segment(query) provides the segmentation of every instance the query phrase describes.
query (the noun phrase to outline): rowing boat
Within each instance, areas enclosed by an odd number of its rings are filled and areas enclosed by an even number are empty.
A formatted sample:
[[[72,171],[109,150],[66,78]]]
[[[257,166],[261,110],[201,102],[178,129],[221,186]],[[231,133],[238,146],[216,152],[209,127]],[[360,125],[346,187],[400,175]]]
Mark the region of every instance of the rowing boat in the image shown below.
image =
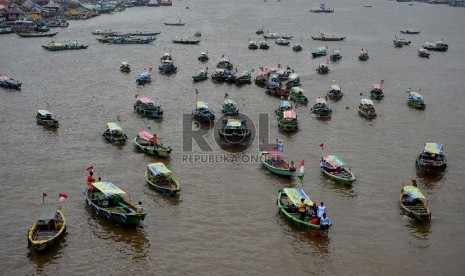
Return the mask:
[[[337,182],[344,184],[351,185],[356,179],[352,171],[345,167],[346,163],[341,160],[338,156],[334,155],[327,155],[323,156],[320,162],[321,172],[331,179]]]
[[[156,163],[152,163],[148,165],[145,174],[146,179],[148,184],[152,187],[158,192],[165,193],[169,195],[174,196],[181,190],[179,182],[173,178],[172,173],[163,163],[160,162]]]
[[[63,237],[66,232],[66,219],[63,213],[58,204],[43,204],[41,212],[37,220],[31,227],[28,232],[28,247],[35,250],[40,251],[46,250],[59,241]]]

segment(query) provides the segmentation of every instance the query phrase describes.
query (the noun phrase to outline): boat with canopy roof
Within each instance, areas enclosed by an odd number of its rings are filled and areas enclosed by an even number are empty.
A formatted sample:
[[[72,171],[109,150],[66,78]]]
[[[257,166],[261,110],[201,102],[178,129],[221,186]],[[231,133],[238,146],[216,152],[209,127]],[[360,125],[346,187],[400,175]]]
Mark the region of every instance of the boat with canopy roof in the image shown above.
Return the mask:
[[[319,74],[326,74],[330,72],[329,66],[325,63],[321,63],[321,65],[320,63],[316,70]]]
[[[284,100],[281,100],[280,103],[279,107],[275,110],[275,114],[279,117],[281,117],[283,116],[283,112],[294,109],[293,108],[293,106],[292,102]]]
[[[10,89],[21,90],[21,87],[22,83],[17,81],[10,77],[2,75],[0,75],[0,87],[2,87],[6,89]]]
[[[179,182],[172,176],[172,173],[163,163],[160,162],[156,163],[152,163],[147,166],[145,173],[146,180],[148,184],[152,187],[158,192],[167,194],[171,196],[176,196],[181,189]]]
[[[237,107],[237,106],[236,102],[230,99],[226,99],[223,104],[222,109],[222,113],[226,115],[227,116],[235,116],[239,114],[239,110]]]
[[[423,96],[418,92],[411,91],[410,89],[406,91],[409,93],[407,101],[407,104],[412,107],[423,110],[424,108],[425,110],[426,105],[424,102]]]
[[[358,107],[358,111],[361,116],[367,119],[372,119],[376,117],[377,116],[373,101],[369,99],[364,99],[366,98],[362,99]]]
[[[279,191],[277,200],[277,204],[279,208],[279,212],[285,216],[292,224],[296,226],[306,230],[311,234],[321,236],[326,236],[328,232],[329,227],[322,227],[318,224],[312,224],[310,215],[305,217],[304,221],[300,220],[299,205],[303,197],[305,203],[309,206],[313,206],[313,201],[309,197],[301,188],[284,188]]]
[[[290,95],[289,93],[290,100],[294,101],[294,102],[306,105],[308,102],[308,98],[304,95],[304,91],[302,88],[298,87],[292,87],[291,90]]]
[[[359,54],[359,60],[364,61],[368,60],[369,58],[368,51],[362,48]]]
[[[263,149],[260,153],[260,162],[266,169],[275,174],[282,176],[286,176],[288,177],[293,176],[296,170],[294,166],[294,162],[292,160],[289,164],[286,160],[285,161],[283,152],[276,150],[271,150],[273,149],[267,150]]]
[[[198,82],[208,79],[208,68],[207,66],[205,70],[203,70],[203,69],[199,71],[196,75],[192,76],[194,82]]]
[[[60,241],[66,232],[66,227],[67,221],[63,213],[59,204],[55,203],[49,204],[48,203],[42,205],[41,213],[34,224],[30,228],[28,232],[28,247],[38,251],[42,251],[50,248],[54,244]]]
[[[114,123],[107,123],[107,128],[105,131],[102,135],[106,142],[117,144],[125,144],[128,138],[119,125],[120,124]]]
[[[121,63],[120,69],[122,72],[129,73],[131,69],[130,68],[130,64],[127,62],[122,62],[122,65]]]
[[[134,139],[133,143],[134,143],[135,147],[139,149],[141,151],[151,155],[156,155],[160,157],[168,157],[172,151],[172,148],[168,146],[164,146],[163,144],[159,142],[157,137],[146,131],[140,131]]]
[[[143,116],[148,118],[159,119],[163,117],[163,111],[160,106],[155,104],[154,100],[146,96],[142,96],[144,97],[137,97],[137,99],[134,105],[134,111]]]
[[[320,165],[322,173],[329,177],[331,179],[337,182],[344,184],[351,185],[356,179],[352,171],[346,168],[346,163],[341,160],[338,156],[334,155],[326,155],[321,158]]]
[[[347,37],[338,37],[331,34],[328,34],[320,33],[319,36],[312,36],[310,37],[314,40],[327,41],[341,41],[345,39]]]
[[[38,124],[44,125],[48,127],[58,127],[59,125],[59,124],[58,120],[55,119],[54,114],[46,110],[38,110],[37,112],[36,119]]]
[[[297,116],[295,110],[288,110],[283,112],[283,116],[278,119],[278,126],[280,130],[287,132],[293,132],[298,130],[298,123]]]
[[[334,83],[331,85],[331,89],[328,93],[328,97],[333,100],[340,100],[343,96],[344,95],[339,84]]]
[[[373,87],[370,93],[372,98],[376,100],[380,100],[384,97],[383,88],[384,80],[382,80],[380,81],[382,82],[373,84]]]
[[[92,185],[92,189],[86,187],[83,191],[85,202],[92,212],[101,217],[110,221],[127,225],[137,225],[146,218],[146,212],[130,199],[127,193],[120,189],[114,184],[110,182],[94,182]]]
[[[315,104],[312,106],[311,111],[313,113],[318,117],[321,118],[330,118],[332,114],[332,109],[327,105],[327,101],[323,98],[319,97],[315,100]]]
[[[226,69],[231,70],[233,67],[233,63],[232,65],[230,56],[225,56],[223,55],[221,59],[217,64],[217,68],[220,69]]]
[[[401,191],[399,203],[402,210],[404,214],[413,219],[419,221],[427,221],[431,219],[431,212],[427,205],[427,199],[416,186],[408,186],[404,186]],[[413,185],[416,185],[414,180],[412,179]]]
[[[248,142],[251,136],[251,132],[247,125],[246,120],[239,120],[231,118],[223,119],[222,125],[218,132],[219,137],[226,143],[231,145],[235,145],[244,143]]]
[[[149,72],[141,72],[143,73],[139,74],[136,80],[136,83],[139,85],[144,85],[151,82],[151,76]]]
[[[447,159],[443,151],[443,145],[438,143],[426,143],[422,152],[416,160],[416,166],[417,170],[425,172],[434,173],[441,173],[445,171],[447,167]]]
[[[215,119],[215,115],[213,111],[209,108],[207,103],[204,101],[197,101],[196,103],[196,107],[192,113],[193,118],[198,121],[202,123],[206,123],[213,124]]]

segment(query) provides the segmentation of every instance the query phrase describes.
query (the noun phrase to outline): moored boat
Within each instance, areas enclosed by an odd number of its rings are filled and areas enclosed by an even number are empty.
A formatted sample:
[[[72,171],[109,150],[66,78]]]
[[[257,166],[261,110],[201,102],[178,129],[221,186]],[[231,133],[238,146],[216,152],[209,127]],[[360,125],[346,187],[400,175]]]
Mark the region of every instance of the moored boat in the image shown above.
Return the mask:
[[[278,117],[282,117],[284,111],[292,110],[293,108],[293,106],[291,102],[290,101],[282,100],[281,99],[279,107],[276,110],[275,108],[275,113]]]
[[[407,102],[408,105],[421,110],[425,109],[426,105],[424,102],[423,96],[417,92],[411,91],[410,89],[405,92],[409,93],[408,97]]]
[[[328,93],[328,97],[333,100],[340,100],[343,96],[344,95],[342,91],[340,86],[337,84],[333,83],[331,86],[331,90]]]
[[[330,227],[330,223],[328,227],[322,227],[318,224],[312,224],[310,216],[306,216],[303,221],[300,219],[299,206],[301,199],[304,199],[304,203],[308,206],[312,206],[313,202],[304,191],[300,188],[284,188],[279,191],[277,202],[279,208],[279,212],[285,216],[292,224],[309,232],[310,234],[320,236],[326,236]]]
[[[326,155],[321,158],[320,165],[322,173],[329,177],[331,179],[337,182],[344,184],[351,185],[356,179],[352,171],[346,168],[346,163],[341,160],[338,156],[334,155]]]
[[[299,86],[301,85],[301,81],[300,76],[296,73],[291,73],[288,78],[286,83],[286,87],[289,88]]]
[[[264,33],[264,29],[265,28],[261,27],[256,31],[256,35],[263,35]]]
[[[269,49],[269,46],[267,42],[265,41],[260,41],[259,45],[259,49],[265,49],[265,50]]]
[[[254,50],[258,49],[258,46],[256,42],[254,41],[249,41],[248,45],[248,49]]]
[[[93,35],[99,35],[103,36],[116,35],[120,35],[120,33],[114,31],[108,30],[97,30],[90,33]]]
[[[156,155],[160,157],[168,157],[172,151],[172,148],[168,146],[164,146],[163,144],[158,141],[158,137],[146,131],[139,131],[133,142],[135,147],[139,149],[141,151],[151,155]]]
[[[311,9],[310,12],[317,13],[333,13],[334,11],[334,9],[330,8],[326,8],[326,5],[323,3],[321,3],[319,9]]]
[[[321,63],[321,65],[320,63],[316,70],[319,74],[326,74],[330,72],[329,66],[325,63]]]
[[[294,101],[294,102],[306,105],[308,103],[308,99],[304,94],[304,90],[299,87],[292,87],[291,92],[290,90],[289,96],[290,100]]]
[[[429,173],[441,173],[445,171],[447,167],[447,159],[443,151],[443,145],[438,143],[426,143],[423,151],[416,160],[416,167],[418,171]]]
[[[17,33],[18,36],[24,38],[44,37],[52,37],[58,34],[58,32],[50,33],[35,32],[31,32],[29,33]]]
[[[230,99],[226,99],[223,104],[222,109],[222,113],[226,115],[227,116],[235,116],[239,114],[239,110],[237,107],[237,106],[236,102]]]
[[[13,31],[11,27],[4,26],[0,26],[0,34],[9,34],[13,32]]]
[[[422,47],[421,46],[418,50],[418,54],[420,57],[424,57],[429,58],[430,54],[427,50],[428,49],[426,49]]]
[[[106,142],[117,144],[122,144],[126,143],[127,139],[128,139],[126,135],[123,131],[119,124],[115,123],[107,123],[107,128],[105,131],[102,135]]]
[[[163,111],[160,106],[155,104],[153,100],[149,97],[144,96],[142,97],[137,97],[137,99],[134,105],[134,111],[136,112],[142,116],[149,118],[158,119],[163,117]]]
[[[338,37],[331,34],[328,34],[320,33],[319,36],[312,36],[310,37],[314,40],[327,41],[341,41],[345,39],[347,37]]]
[[[220,61],[220,62],[217,63],[217,68],[222,69],[227,69],[231,70],[233,67],[233,63],[232,65],[231,60],[229,56],[225,56],[223,55]]]
[[[316,100],[315,104],[312,106],[311,111],[314,114],[319,118],[330,118],[332,114],[332,109],[327,105],[327,101],[324,98],[318,97]]]
[[[176,73],[177,71],[177,67],[174,65],[173,60],[171,60],[165,59],[167,60],[163,60],[159,66],[159,72],[163,74],[169,74]]]
[[[427,50],[436,51],[447,51],[448,49],[448,44],[447,44],[442,41],[438,41],[436,42],[426,42],[426,43],[422,45],[422,49],[423,48]]]
[[[404,214],[413,219],[419,221],[427,221],[431,219],[431,212],[427,205],[427,200],[421,192],[416,185],[416,181],[412,181],[414,186],[404,186],[401,191],[399,202],[401,208]]]
[[[173,39],[172,42],[176,44],[188,44],[192,45],[199,44],[201,40],[197,40],[187,39],[180,38],[176,39]]]
[[[201,52],[198,58],[199,61],[204,62],[208,61],[209,60],[208,51],[204,52]]]
[[[284,159],[284,155],[281,151],[273,150],[268,151],[262,150],[260,153],[260,162],[266,169],[275,174],[288,177],[293,176],[296,170],[293,161],[289,163]]]
[[[221,140],[226,143],[231,145],[235,145],[244,143],[248,142],[251,136],[251,132],[247,125],[246,120],[241,120],[230,118],[226,118],[228,119],[223,119],[222,125],[220,129],[218,129],[218,134]]]
[[[21,90],[22,83],[10,77],[2,75],[0,75],[0,87],[7,89]]]
[[[403,47],[404,43],[403,45],[403,42],[397,39],[395,39],[393,40],[394,46],[399,48]]]
[[[358,58],[360,59],[358,60],[365,61],[369,59],[368,51],[362,48],[360,52]]]
[[[92,188],[85,188],[83,191],[85,203],[93,213],[107,220],[117,223],[136,226],[145,219],[146,213],[140,205],[139,206],[132,202],[127,193],[126,193],[111,182],[92,182]]]
[[[180,18],[178,22],[164,22],[163,24],[166,26],[183,26],[187,23],[181,21]]]
[[[327,47],[319,47],[313,52],[312,53],[312,57],[316,57],[325,56],[327,53]]]
[[[338,49],[334,49],[332,54],[330,56],[330,60],[334,62],[341,59],[342,57],[342,56],[339,50]]]
[[[194,82],[197,82],[202,81],[208,79],[208,67],[204,70],[200,70],[196,75],[192,76]]]
[[[361,99],[361,101],[358,107],[358,111],[361,116],[368,119],[372,119],[376,117],[377,116],[373,101],[369,99]]]
[[[302,50],[302,46],[299,44],[295,44],[292,46],[292,50],[296,52],[298,52]]]
[[[56,42],[52,41],[47,45],[42,45],[43,48],[50,51],[72,50],[87,49],[89,45],[85,45],[78,41],[66,42]]]
[[[251,71],[249,70],[244,70],[241,74],[237,76],[236,80],[236,84],[240,85],[243,84],[251,84],[252,82],[252,78]]]
[[[287,132],[294,132],[298,130],[298,121],[297,116],[295,110],[287,110],[289,111],[284,111],[282,116],[278,120],[278,126],[280,130]]]
[[[407,28],[400,30],[400,33],[407,34],[418,34],[421,32],[419,31],[414,30],[416,29],[410,28]]]
[[[36,119],[38,124],[44,125],[48,127],[58,127],[59,125],[59,123],[57,119],[56,121],[54,114],[46,110],[38,110],[37,112]]]
[[[95,38],[100,42],[110,44],[148,44],[156,40],[156,38],[154,37],[136,37],[125,35],[120,35],[116,36],[108,36]]]
[[[213,111],[209,108],[207,103],[203,101],[197,101],[196,104],[196,108],[193,110],[192,115],[195,120],[199,122],[204,123],[213,124],[215,119],[215,115]]]
[[[30,227],[27,237],[28,241],[28,247],[38,251],[42,251],[50,248],[54,244],[60,241],[66,232],[67,221],[61,208],[58,204],[43,204],[41,212],[35,223]]]
[[[131,69],[130,68],[130,64],[127,62],[122,62],[122,65],[121,63],[120,69],[122,72],[129,73]]]
[[[144,72],[140,74],[139,74],[136,80],[136,83],[139,85],[144,85],[151,82],[151,74],[150,76],[149,72]]]
[[[371,91],[370,92],[371,98],[372,98],[376,100],[380,100],[385,97],[384,96],[383,88],[384,80],[382,80],[380,81],[382,82],[373,84],[373,87]]]
[[[146,180],[148,184],[152,187],[158,192],[166,194],[173,196],[177,195],[181,189],[179,182],[174,178],[171,171],[161,162],[152,163],[147,166],[145,173]]]
[[[289,46],[290,42],[289,40],[283,38],[279,38],[275,40],[275,44],[281,45],[284,46]]]

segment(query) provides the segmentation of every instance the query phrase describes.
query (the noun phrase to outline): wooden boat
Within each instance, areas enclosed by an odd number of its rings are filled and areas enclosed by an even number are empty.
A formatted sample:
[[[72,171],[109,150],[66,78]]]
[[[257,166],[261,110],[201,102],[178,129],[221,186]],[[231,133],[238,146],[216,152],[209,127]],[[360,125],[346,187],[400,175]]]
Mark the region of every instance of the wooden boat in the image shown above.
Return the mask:
[[[380,83],[376,83],[374,84],[372,89],[370,92],[371,98],[375,99],[376,100],[380,100],[383,98],[384,98],[383,88],[384,80],[380,80],[382,81]]]
[[[290,88],[302,85],[301,84],[301,81],[300,76],[296,73],[291,73],[288,78],[286,83],[286,87],[289,88]]]
[[[147,37],[159,35],[162,32],[132,32],[134,33],[129,33],[126,35],[133,36],[143,36]]]
[[[228,119],[223,119],[222,124],[220,129],[218,129],[218,134],[221,140],[226,143],[230,145],[236,145],[248,142],[251,136],[251,132],[248,128],[245,120],[240,121],[236,119],[230,118],[226,118]]]
[[[161,6],[172,6],[172,0],[161,0],[159,1],[160,5]]]
[[[172,148],[168,146],[164,146],[163,144],[158,142],[158,138],[146,131],[140,131],[134,139],[133,143],[135,147],[139,149],[141,151],[151,155],[156,155],[160,157],[168,157],[172,151]]]
[[[410,94],[408,96],[407,103],[408,105],[421,110],[425,109],[426,105],[424,102],[423,96],[418,92],[414,92],[409,89],[409,90],[405,91]]]
[[[287,132],[294,132],[298,130],[298,123],[297,116],[294,110],[283,111],[283,115],[282,117],[278,119],[278,126],[280,130]]]
[[[275,113],[278,117],[282,117],[283,116],[283,112],[290,110],[292,110],[294,108],[291,102],[290,101],[282,100],[281,99],[279,107],[276,110],[275,108]]]
[[[146,38],[127,36],[106,36],[104,37],[100,37],[96,38],[98,41],[103,43],[110,44],[149,44],[156,40],[156,38],[154,37],[144,37]]]
[[[327,53],[327,47],[319,47],[313,52],[312,53],[312,57],[316,57],[325,56]]]
[[[332,114],[332,109],[328,107],[327,102],[324,98],[318,97],[316,100],[315,104],[312,106],[311,111],[314,114],[318,117],[321,118],[330,118]]]
[[[400,29],[400,33],[407,34],[419,34],[420,32],[421,31],[417,31],[412,28],[406,28],[401,30]]]
[[[322,173],[327,176],[331,179],[337,182],[344,184],[351,185],[356,179],[352,171],[346,168],[345,167],[346,163],[341,160],[338,156],[334,155],[326,155],[321,158],[320,165]]]
[[[347,37],[337,37],[331,34],[328,34],[320,33],[319,36],[313,37],[315,36],[311,36],[311,37],[313,40],[328,41],[341,41],[345,39]]]
[[[447,159],[443,151],[443,145],[438,143],[426,143],[423,151],[416,160],[416,167],[418,171],[429,173],[441,173],[445,171],[447,167]]]
[[[263,35],[263,38],[268,39],[276,39],[281,37],[281,35],[277,33],[270,33]]]
[[[257,76],[254,77],[254,82],[257,86],[262,87],[264,87],[268,78],[268,72],[261,69],[260,70],[257,75]]]
[[[231,70],[233,67],[233,63],[232,65],[231,60],[229,56],[225,56],[223,55],[221,60],[217,64],[217,68],[220,69],[227,69]]]
[[[38,110],[36,117],[37,123],[49,127],[58,127],[59,125],[59,121],[54,118],[54,114],[46,110]]]
[[[290,92],[289,95],[290,100],[294,101],[294,102],[306,105],[308,103],[308,99],[307,98],[304,94],[304,90],[299,87],[292,87]]]
[[[196,107],[193,111],[192,113],[192,117],[197,121],[203,123],[213,124],[215,119],[215,115],[213,111],[209,108],[206,102],[202,101],[197,101],[196,103]]]
[[[321,63],[321,65],[320,63],[316,70],[319,74],[326,74],[330,72],[329,66],[325,63]]]
[[[29,33],[17,33],[18,36],[24,38],[44,37],[52,37],[58,34],[58,32],[50,33],[46,33],[38,32],[36,33],[33,32]]]
[[[256,42],[254,41],[249,41],[248,45],[248,49],[254,50],[258,49],[258,46]]]
[[[322,3],[321,5],[320,3],[320,8],[318,9],[314,9],[316,10],[311,9],[310,12],[317,13],[333,13],[334,11],[334,9],[330,8],[326,8],[326,5]]]
[[[35,223],[29,229],[27,237],[28,241],[28,247],[38,251],[42,251],[50,248],[54,244],[60,241],[66,232],[67,221],[59,205],[57,204],[43,204],[41,212]]]
[[[227,116],[236,116],[239,114],[239,110],[237,107],[237,106],[236,102],[230,99],[226,99],[223,104],[222,109],[222,113]]]
[[[176,73],[177,71],[177,67],[174,65],[173,60],[163,60],[159,66],[159,72],[163,74],[169,74]]]
[[[106,142],[117,144],[122,144],[126,143],[127,139],[128,139],[125,133],[123,133],[122,128],[116,123],[107,123],[107,128],[103,134],[102,135]]]
[[[208,67],[204,70],[200,70],[196,75],[192,76],[194,82],[197,82],[202,81],[208,79]]]
[[[93,213],[107,220],[117,223],[135,226],[145,219],[146,215],[146,212],[131,200],[128,195],[114,184],[110,182],[96,182],[92,184],[92,189],[86,187],[83,191],[85,203]]]
[[[395,39],[393,40],[394,46],[399,48],[403,47],[404,43],[403,45],[403,42],[397,39]]]
[[[63,17],[54,21],[50,21],[46,23],[50,28],[61,27],[67,27],[69,26],[69,22],[68,22],[66,17]]]
[[[266,169],[275,174],[288,177],[293,176],[295,172],[295,168],[293,162],[289,164],[284,158],[284,154],[280,151],[272,150],[268,151],[262,150],[260,153],[260,162]]]
[[[438,41],[436,42],[427,42],[421,46],[424,48],[424,49],[432,51],[447,51],[448,49],[448,44],[447,44],[442,41]]]
[[[224,82],[225,80],[225,71],[226,73],[227,69],[221,69],[217,68],[213,74],[211,76],[212,81],[217,82]]]
[[[268,50],[269,48],[269,46],[267,42],[265,41],[260,41],[259,45],[259,49],[263,49]]]
[[[148,72],[144,72],[140,74],[139,74],[136,80],[137,85],[144,85],[151,82],[151,76]]]
[[[368,52],[362,48],[359,54],[359,60],[364,61],[368,60],[369,58]]]
[[[304,191],[300,188],[284,188],[279,191],[277,200],[277,204],[279,208],[279,213],[283,214],[292,224],[309,232],[310,234],[320,236],[326,236],[328,232],[329,227],[322,227],[318,224],[311,224],[311,216],[306,216],[304,221],[300,220],[299,205],[303,197],[305,203],[309,206],[313,205],[312,201]]]
[[[173,39],[172,42],[176,44],[191,44],[189,45],[199,44],[201,40],[195,40],[185,39],[179,38],[181,39]]]
[[[176,196],[181,189],[179,182],[172,176],[172,173],[163,163],[159,162],[157,163],[152,163],[147,166],[145,173],[146,180],[148,184],[158,192],[166,194],[172,196]]]
[[[54,51],[71,50],[87,49],[89,45],[85,45],[80,42],[76,41],[70,42],[60,42],[62,43],[52,41],[47,45],[42,45],[43,48],[50,51]]]
[[[121,63],[120,69],[122,72],[129,73],[131,69],[130,68],[130,64],[127,62],[122,62],[122,65]]]
[[[343,96],[344,95],[342,91],[340,86],[339,85],[334,83],[334,84],[331,85],[331,89],[328,93],[328,97],[333,100],[340,100]]]
[[[240,85],[243,84],[251,84],[252,82],[252,78],[251,71],[249,70],[244,70],[241,74],[237,76],[236,80],[236,84]]]
[[[163,117],[163,111],[160,106],[155,104],[153,100],[149,97],[143,96],[145,97],[137,97],[137,99],[134,105],[134,111],[144,117],[156,119],[159,119]]]
[[[358,111],[361,116],[368,119],[372,119],[376,117],[377,116],[373,101],[369,99],[361,99],[361,101],[358,107]]]
[[[400,43],[405,46],[407,46],[411,44],[411,41],[408,41],[403,38],[399,38],[396,36],[395,35],[394,44],[395,46],[397,41],[397,43]]]
[[[107,31],[108,30],[101,31],[103,30],[97,30],[90,33],[93,35],[99,35],[103,36],[116,35],[120,35],[120,33],[109,30]]]
[[[292,50],[296,52],[298,52],[302,50],[302,46],[299,44],[295,44],[292,46]]]
[[[289,94],[289,91],[285,89],[279,88],[266,88],[265,92],[269,95],[280,98],[288,98]]]
[[[178,22],[164,22],[163,24],[167,26],[183,26],[187,23],[181,21],[180,19]]]
[[[330,60],[334,62],[339,60],[343,57],[342,56],[339,50],[335,49],[334,49],[332,54],[330,56]]]
[[[204,62],[205,62],[209,60],[208,51],[206,52],[201,52],[198,58],[199,61]]]
[[[256,31],[256,35],[263,35],[264,33],[264,29],[265,28],[261,27]]]
[[[404,214],[413,219],[419,221],[427,221],[431,219],[431,212],[427,205],[427,201],[425,197],[416,186],[404,186],[401,191],[399,202],[401,208]]]
[[[13,31],[11,27],[1,26],[0,29],[0,34],[8,34],[13,32]]]
[[[50,31],[50,27],[49,27],[45,24],[36,24],[35,28],[34,26],[34,31],[40,33],[44,33]]]
[[[279,38],[275,40],[275,44],[276,44],[284,46],[289,46],[290,43],[291,42],[286,39],[282,38]]]
[[[427,50],[428,49],[426,49],[422,47],[421,46],[418,50],[418,54],[420,57],[424,57],[429,58],[430,54]]]
[[[0,87],[7,89],[9,89],[20,90],[21,88],[22,83],[17,81],[10,77],[2,75],[0,75]]]
[[[194,37],[201,37],[202,35],[200,31],[198,31],[194,33]]]

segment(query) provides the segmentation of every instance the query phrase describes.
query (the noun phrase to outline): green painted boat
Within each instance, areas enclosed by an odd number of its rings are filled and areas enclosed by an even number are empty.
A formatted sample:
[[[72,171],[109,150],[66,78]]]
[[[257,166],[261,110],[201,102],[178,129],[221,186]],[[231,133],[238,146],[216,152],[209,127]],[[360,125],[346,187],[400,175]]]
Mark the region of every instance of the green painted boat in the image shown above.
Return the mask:
[[[297,115],[296,115],[294,110],[287,110],[289,111],[284,111],[282,116],[278,120],[278,126],[280,130],[287,132],[294,132],[298,130],[298,124]]]
[[[137,148],[141,151],[151,155],[156,155],[160,157],[168,157],[172,151],[172,148],[168,146],[168,147],[163,145],[162,143],[158,143],[158,138],[156,144],[154,144],[154,135],[151,134],[146,131],[140,131],[135,138],[133,142],[136,148]]]
[[[328,230],[331,225],[327,228],[322,228],[317,224],[312,224],[310,216],[307,216],[304,221],[300,220],[300,216],[298,208],[301,198],[305,199],[305,203],[309,206],[313,206],[313,202],[311,200],[301,188],[285,188],[280,190],[277,199],[277,204],[279,208],[279,212],[290,222],[294,225],[309,232],[310,234],[322,236],[327,236]]]
[[[356,179],[352,171],[346,168],[345,167],[346,163],[341,160],[338,156],[334,155],[327,155],[323,156],[320,162],[321,172],[331,179],[339,183],[351,185]]]
[[[54,118],[54,114],[46,110],[38,110],[36,117],[37,123],[48,127],[58,127],[59,125],[59,121]]]
[[[130,200],[128,195],[111,182],[96,182],[92,184],[92,188],[85,188],[83,191],[85,203],[93,213],[103,218],[116,223],[135,226],[145,219],[146,213],[143,209]]]
[[[293,176],[295,172],[295,168],[293,162],[289,163],[283,159],[283,153],[279,151],[260,151],[260,161],[261,165],[271,172],[278,175],[285,176],[290,177],[288,176]]]
[[[401,191],[399,203],[402,210],[404,214],[413,219],[419,221],[427,221],[431,219],[431,212],[427,205],[427,201],[424,195],[420,191],[417,187],[413,186],[404,186]]]
[[[148,165],[145,174],[146,179],[148,184],[152,187],[158,192],[167,194],[171,196],[176,196],[181,189],[178,181],[172,177],[172,173],[163,163],[159,162],[157,163],[152,163]]]
[[[222,106],[222,113],[226,115],[227,116],[235,116],[239,114],[239,110],[237,107],[237,106],[236,102],[230,99],[226,99],[224,102],[224,104]]]
[[[299,87],[293,87],[289,95],[291,100],[298,103],[307,105],[306,104],[308,103],[308,98],[303,94],[304,92],[304,90]]]

